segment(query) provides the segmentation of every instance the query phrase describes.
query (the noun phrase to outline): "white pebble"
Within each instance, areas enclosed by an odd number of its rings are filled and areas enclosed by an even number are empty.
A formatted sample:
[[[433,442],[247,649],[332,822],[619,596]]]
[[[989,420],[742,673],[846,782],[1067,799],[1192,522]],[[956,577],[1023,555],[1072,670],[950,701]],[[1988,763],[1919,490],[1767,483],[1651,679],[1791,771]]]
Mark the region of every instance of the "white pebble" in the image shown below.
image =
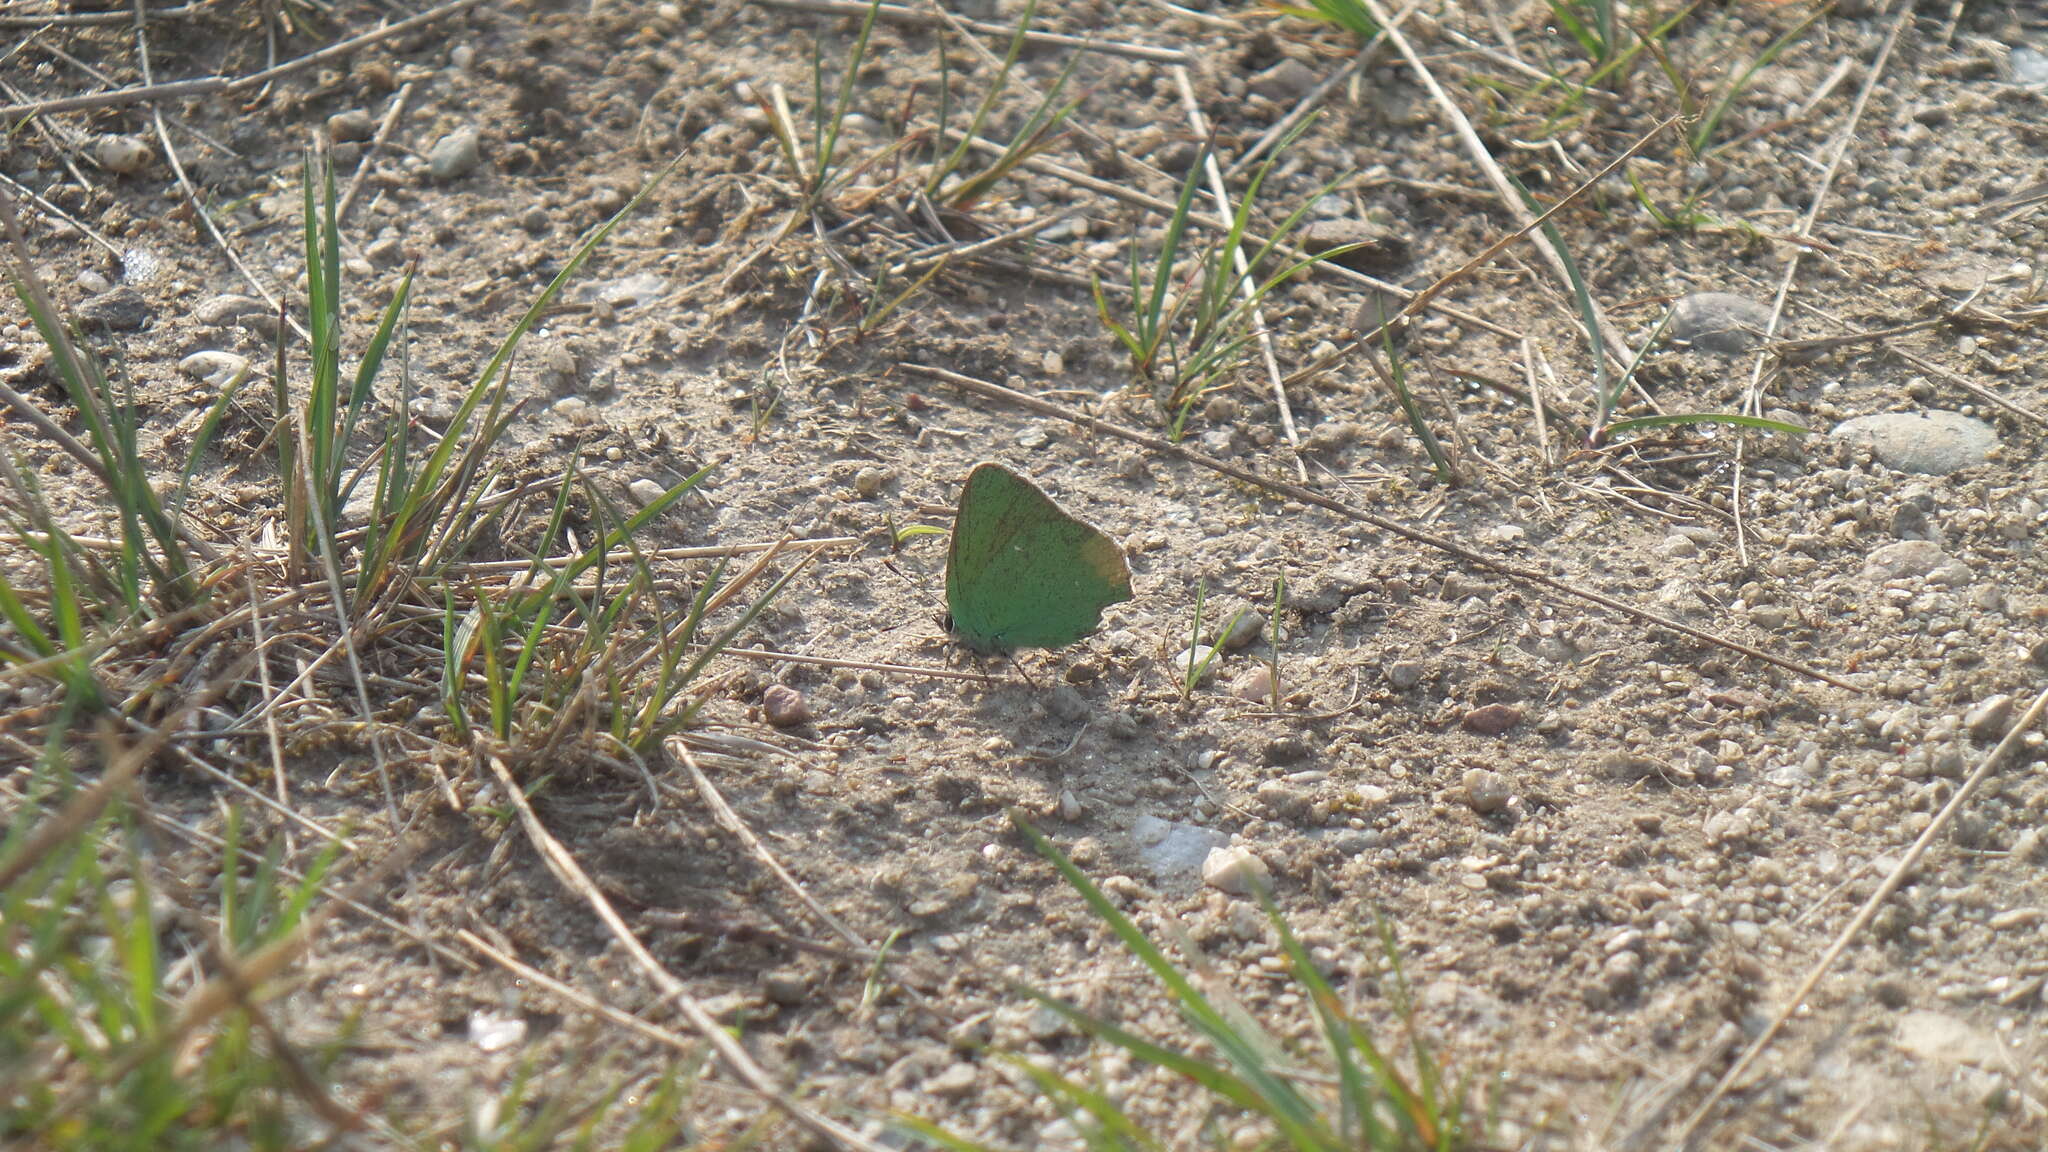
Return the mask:
[[[632,481],[628,487],[628,495],[642,507],[648,506],[663,496],[667,490],[657,482],[644,477]]]
[[[1266,863],[1248,848],[1227,846],[1213,848],[1208,854],[1202,866],[1203,881],[1209,886],[1233,895],[1249,895],[1256,886],[1270,889],[1270,871]]]
[[[104,170],[123,175],[132,175],[140,172],[150,164],[152,154],[147,145],[137,138],[123,135],[106,135],[95,140],[93,153],[96,163]]]
[[[184,357],[179,363],[179,368],[182,373],[216,388],[223,387],[248,368],[249,360],[241,355],[221,350],[201,350]]]

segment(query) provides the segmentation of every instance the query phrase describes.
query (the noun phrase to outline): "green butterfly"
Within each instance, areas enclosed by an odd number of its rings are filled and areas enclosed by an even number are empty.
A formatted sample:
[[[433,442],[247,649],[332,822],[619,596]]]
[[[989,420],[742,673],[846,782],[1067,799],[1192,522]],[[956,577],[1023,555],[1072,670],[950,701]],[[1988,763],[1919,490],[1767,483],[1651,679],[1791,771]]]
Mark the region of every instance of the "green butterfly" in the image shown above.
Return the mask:
[[[1067,514],[1031,482],[1000,464],[985,462],[974,467],[961,494],[948,554],[946,589],[951,630],[970,646],[986,653],[1024,648],[1055,648],[1070,644],[1096,630],[1104,607],[1132,599],[1129,569],[1121,548],[1105,533]]]

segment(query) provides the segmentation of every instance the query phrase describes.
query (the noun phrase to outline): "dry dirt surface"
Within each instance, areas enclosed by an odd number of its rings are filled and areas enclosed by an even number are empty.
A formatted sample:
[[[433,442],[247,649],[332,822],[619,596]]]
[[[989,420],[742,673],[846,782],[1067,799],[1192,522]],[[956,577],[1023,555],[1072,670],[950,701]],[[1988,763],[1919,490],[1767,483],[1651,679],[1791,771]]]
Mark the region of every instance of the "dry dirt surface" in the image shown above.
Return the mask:
[[[1086,40],[1026,45],[981,135],[1004,142],[1061,78],[1074,112],[1043,153],[965,204],[929,190],[942,82],[958,129],[989,85],[1022,7],[976,5],[982,34],[882,13],[852,81],[824,195],[812,197],[816,60],[831,109],[861,17],[731,2],[482,0],[228,92],[47,103],[197,76],[246,77],[417,14],[391,5],[194,3],[132,20],[132,12],[8,0],[0,166],[39,272],[144,414],[142,441],[170,479],[239,357],[256,375],[200,461],[192,517],[223,556],[272,556],[281,529],[270,389],[278,298],[302,318],[301,166],[320,141],[349,197],[342,251],[350,366],[407,266],[419,270],[403,335],[410,398],[387,370],[372,409],[407,405],[424,456],[486,360],[588,232],[674,163],[528,334],[510,368],[497,491],[533,482],[476,561],[524,558],[570,464],[626,507],[710,464],[709,480],[639,533],[645,549],[837,538],[738,639],[802,661],[721,659],[690,744],[751,846],[669,750],[628,758],[578,740],[503,752],[544,826],[651,953],[774,1079],[857,1130],[907,1111],[1002,1147],[1078,1148],[1076,1130],[999,1051],[1096,1081],[1176,1149],[1247,1137],[1178,1081],[1092,1042],[1016,989],[1038,987],[1149,1036],[1185,1038],[1158,987],[1010,824],[1025,814],[1175,955],[1304,1054],[1318,1041],[1270,925],[1236,880],[1263,865],[1284,916],[1359,1016],[1395,1041],[1412,1025],[1473,1088],[1482,1147],[1656,1148],[1685,1134],[1702,1147],[2039,1148],[2048,1137],[2048,771],[2039,733],[2019,732],[2048,666],[2048,344],[2043,344],[2048,18],[2029,2],[1622,4],[1635,56],[1601,80],[1546,3],[1423,0],[1402,24],[1407,49],[1230,2],[1041,4],[1032,27]],[[354,1020],[334,1090],[385,1118],[382,1139],[433,1145],[523,1067],[626,1084],[674,1055],[587,1004],[690,1027],[523,830],[492,767],[444,722],[436,598],[415,631],[363,639],[364,678],[301,674],[332,645],[333,619],[273,620],[268,697],[252,681],[217,708],[225,726],[144,774],[154,811],[217,833],[229,802],[302,861],[322,840],[192,765],[198,759],[380,857],[407,827],[419,854],[362,898],[389,920],[337,909],[272,1012],[286,1034],[321,1037]],[[1156,252],[1172,202],[1211,131],[1232,198],[1257,166],[1233,162],[1301,104],[1318,111],[1260,188],[1253,228],[1369,241],[1261,301],[1286,408],[1258,342],[1185,411],[1185,448],[1499,559],[1480,563],[1176,453],[1156,393],[1100,319],[1088,278],[1127,316],[1127,251]],[[1137,593],[1071,648],[984,659],[945,633],[943,536],[961,479],[978,460],[1003,461],[1125,545]],[[1529,192],[1551,235],[1603,317],[1603,376],[1573,287],[1527,232],[1451,283],[1385,340],[1353,345],[1361,327],[1527,224],[1473,157],[1475,145]],[[111,536],[104,489],[19,411],[6,440],[72,533]],[[22,309],[0,311],[0,378],[59,425],[81,431]],[[13,677],[9,757],[26,766],[51,687]],[[1137,433],[1132,440],[904,365],[986,380]],[[1205,640],[1247,611],[1192,691],[1181,674],[1199,593]],[[737,1132],[764,1107],[749,1095],[709,1092],[695,1130]],[[1809,434],[1699,422],[1588,431],[1650,414],[1750,413]],[[218,854],[164,837],[159,865],[204,890]],[[1384,372],[1391,356],[1455,475],[1439,475]],[[581,1006],[486,956],[475,940],[582,992]],[[1413,1002],[1404,1024],[1376,924],[1385,922]],[[1004,236],[916,283],[937,247]],[[685,603],[708,562],[657,561]],[[779,99],[797,130],[801,175],[778,141]],[[303,388],[304,342],[288,333],[287,376]],[[1676,623],[1778,657],[1776,665],[1670,626]],[[1596,390],[1634,369],[1611,419]],[[1586,602],[1583,590],[1656,614],[1665,624]],[[224,655],[254,648],[244,623],[215,641]],[[1852,925],[1801,1006],[1790,999]],[[784,1124],[768,1145],[828,1144]]]

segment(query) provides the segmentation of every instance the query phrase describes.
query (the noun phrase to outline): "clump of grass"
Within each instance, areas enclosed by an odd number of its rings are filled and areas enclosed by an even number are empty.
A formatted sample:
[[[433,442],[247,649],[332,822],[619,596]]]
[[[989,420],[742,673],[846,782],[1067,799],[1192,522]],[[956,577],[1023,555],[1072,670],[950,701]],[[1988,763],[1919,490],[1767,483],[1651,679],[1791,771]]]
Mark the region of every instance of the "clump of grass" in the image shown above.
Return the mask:
[[[1127,267],[1128,311],[1115,310],[1097,277],[1093,296],[1101,321],[1127,352],[1133,379],[1150,387],[1156,402],[1168,418],[1171,438],[1177,442],[1195,405],[1240,366],[1257,334],[1252,325],[1259,304],[1271,291],[1310,265],[1340,256],[1356,246],[1338,247],[1313,255],[1280,261],[1280,268],[1259,281],[1255,275],[1293,247],[1288,243],[1315,197],[1310,197],[1258,246],[1242,272],[1238,265],[1260,190],[1283,149],[1309,125],[1306,120],[1280,143],[1254,174],[1234,209],[1225,235],[1187,251],[1194,201],[1212,149],[1205,143],[1184,180],[1157,247],[1148,250],[1134,237],[1129,249]]]
[[[1145,1038],[1041,991],[1021,990],[1093,1039],[1122,1050],[1139,1063],[1168,1071],[1205,1104],[1211,1121],[1203,1126],[1208,1146],[1225,1150],[1248,1146],[1236,1140],[1247,1123],[1257,1130],[1254,1147],[1295,1152],[1445,1152],[1481,1146],[1478,1123],[1468,1110],[1468,1085],[1448,1079],[1432,1046],[1416,1031],[1392,933],[1382,922],[1379,941],[1389,961],[1389,997],[1410,1036],[1405,1060],[1383,1048],[1319,970],[1269,898],[1260,895],[1303,998],[1309,1005],[1323,1045],[1318,1056],[1296,1055],[1234,1004],[1221,1003],[1203,990],[1046,838],[1021,817],[1012,822],[1150,973],[1209,1051],[1199,1052]],[[1021,1056],[1001,1055],[1067,1117],[1090,1149],[1151,1150],[1177,1146],[1149,1130],[1117,1098]],[[921,1118],[899,1116],[901,1126],[932,1145],[960,1152],[985,1152],[985,1147]]]

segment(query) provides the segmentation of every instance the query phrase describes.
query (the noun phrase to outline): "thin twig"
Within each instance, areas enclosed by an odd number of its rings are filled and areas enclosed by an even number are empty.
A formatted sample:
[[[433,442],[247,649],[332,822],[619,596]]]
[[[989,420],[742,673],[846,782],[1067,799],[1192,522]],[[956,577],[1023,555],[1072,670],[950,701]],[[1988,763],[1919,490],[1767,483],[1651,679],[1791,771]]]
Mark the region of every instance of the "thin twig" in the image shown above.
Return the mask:
[[[1446,92],[1398,26],[1393,25],[1377,0],[1361,0],[1437,105],[1468,154],[1493,187],[1507,213],[1527,230],[1527,236],[1568,291],[1574,291],[1568,262],[1541,231],[1534,229],[1535,218],[1514,186],[1473,129],[1468,118]],[[1634,358],[1629,346],[1588,290],[1587,299],[1596,331],[1587,333],[1588,340],[1621,367],[1625,368]]]
[[[337,226],[345,225],[375,159],[393,134],[411,99],[415,85],[409,81],[398,90],[373,136],[361,155],[337,206],[336,213]]]
[[[1133,443],[1295,500],[1314,505],[1481,567],[1691,638],[1850,692],[1863,692],[1856,684],[1793,660],[1669,618],[1535,569],[1465,547],[1455,541],[1353,506],[1305,486],[1269,478],[1242,467],[1015,390],[944,369],[903,362],[902,369]]]
[[[1683,1149],[1700,1124],[1800,1008],[1853,940],[1868,925],[1882,905],[1905,883],[1935,840],[1939,838],[2004,757],[2018,746],[2048,707],[2048,691],[2043,691],[1981,762],[1917,838],[1809,972],[1768,1025],[1739,1056],[1671,1138],[1670,1148]]]
[[[1233,246],[1230,254],[1238,291],[1249,310],[1253,329],[1276,404],[1281,425],[1299,480],[1308,480],[1306,464],[1299,458],[1300,438],[1275,351],[1270,329],[1266,321],[1248,259],[1241,246]],[[1211,131],[1196,99],[1191,80],[1185,67],[1175,66],[1172,71],[1191,128],[1197,139],[1211,139]],[[1212,150],[1204,149],[1201,155],[1210,194],[1220,218],[1231,219],[1234,215],[1221,169]]]

